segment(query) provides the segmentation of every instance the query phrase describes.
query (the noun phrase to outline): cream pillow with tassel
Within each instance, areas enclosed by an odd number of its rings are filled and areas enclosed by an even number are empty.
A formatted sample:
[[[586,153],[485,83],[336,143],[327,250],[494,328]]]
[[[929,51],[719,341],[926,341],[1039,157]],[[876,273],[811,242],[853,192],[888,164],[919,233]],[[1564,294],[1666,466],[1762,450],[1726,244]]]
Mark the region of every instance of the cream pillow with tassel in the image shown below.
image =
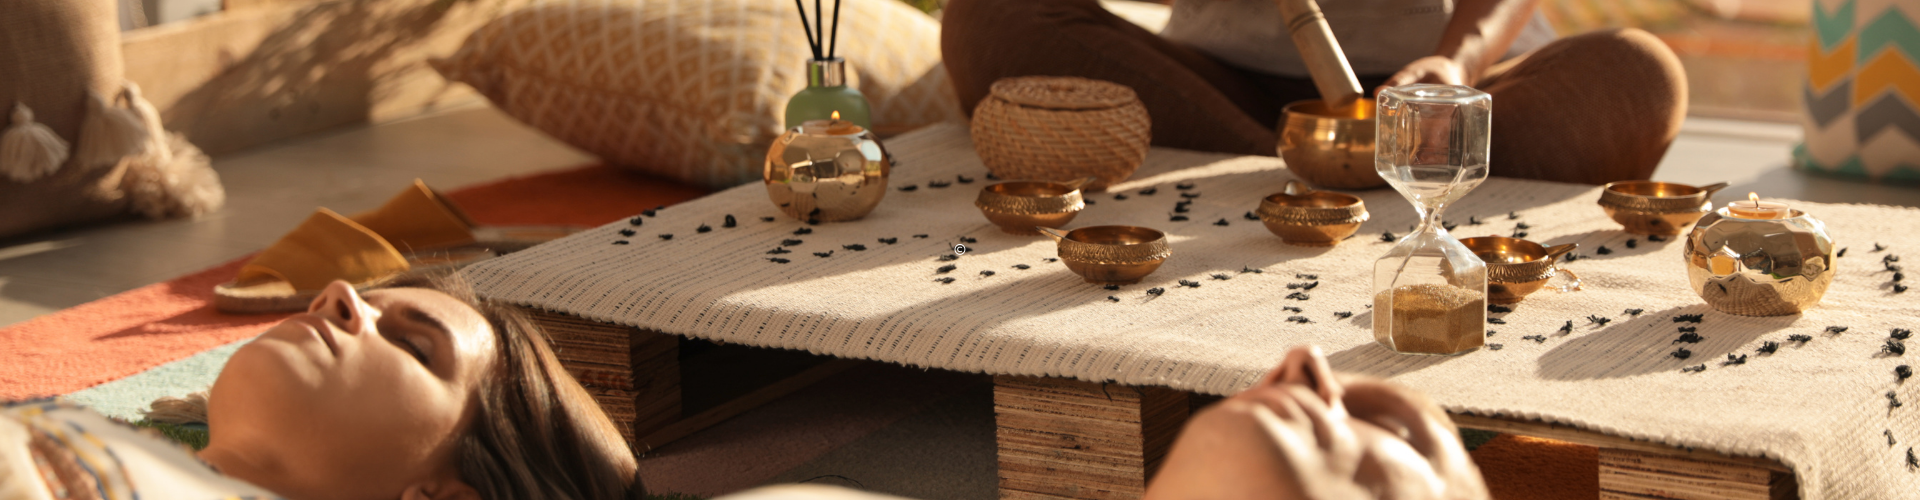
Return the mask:
[[[10,123],[4,132],[0,132],[0,174],[15,182],[23,183],[30,182],[52,174],[68,159],[70,152],[68,143],[46,126],[34,121],[32,111],[23,103],[16,103],[12,110]]]

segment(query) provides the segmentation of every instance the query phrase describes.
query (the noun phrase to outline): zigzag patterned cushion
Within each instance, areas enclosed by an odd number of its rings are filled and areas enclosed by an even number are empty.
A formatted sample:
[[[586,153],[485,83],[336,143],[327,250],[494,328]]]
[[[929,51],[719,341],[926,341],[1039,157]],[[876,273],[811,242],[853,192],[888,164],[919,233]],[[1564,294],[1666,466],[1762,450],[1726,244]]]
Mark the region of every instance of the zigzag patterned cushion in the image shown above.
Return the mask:
[[[1813,9],[1814,38],[1809,51],[1808,79],[1804,92],[1807,113],[1802,118],[1806,141],[1794,150],[1794,166],[1805,170],[1904,183],[1920,182],[1920,113],[1915,113],[1920,100],[1920,28],[1916,28],[1915,16],[1920,15],[1920,2],[1909,0],[1815,0]]]
[[[542,3],[512,12],[477,30],[454,55],[433,64],[445,77],[471,85],[510,115],[561,140],[618,165],[717,189],[759,180],[766,150],[782,130],[782,115],[787,99],[806,85],[805,61],[812,56],[791,4],[769,0],[568,0]],[[895,0],[842,0],[837,53],[848,60],[849,80],[872,101],[874,128],[884,133],[961,117],[940,57],[938,21]]]

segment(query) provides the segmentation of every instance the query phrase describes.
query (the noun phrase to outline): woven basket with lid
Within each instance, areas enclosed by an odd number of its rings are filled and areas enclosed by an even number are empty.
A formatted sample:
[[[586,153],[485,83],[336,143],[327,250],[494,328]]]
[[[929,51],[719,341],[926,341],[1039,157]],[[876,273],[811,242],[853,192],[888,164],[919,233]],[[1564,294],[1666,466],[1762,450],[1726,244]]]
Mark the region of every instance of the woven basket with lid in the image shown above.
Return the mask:
[[[990,95],[977,106],[970,126],[975,148],[987,168],[1001,178],[1062,181],[1091,177],[1099,179],[1086,187],[1090,191],[1103,191],[1108,185],[1126,180],[1143,162],[1151,139],[1148,113],[1131,89],[1115,83],[1076,77],[1041,76],[1005,78],[993,83]]]

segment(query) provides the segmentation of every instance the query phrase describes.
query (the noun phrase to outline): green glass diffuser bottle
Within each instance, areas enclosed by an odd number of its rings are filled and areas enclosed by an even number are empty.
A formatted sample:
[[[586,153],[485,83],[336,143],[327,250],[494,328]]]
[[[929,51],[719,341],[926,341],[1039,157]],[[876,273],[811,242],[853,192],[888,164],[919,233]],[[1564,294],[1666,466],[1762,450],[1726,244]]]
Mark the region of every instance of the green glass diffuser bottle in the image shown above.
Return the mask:
[[[827,120],[837,110],[840,119],[852,122],[864,128],[871,129],[870,104],[862,93],[846,84],[845,60],[836,56],[823,59],[812,59],[808,61],[808,86],[793,96],[787,104],[784,115],[786,128],[791,129],[811,120]]]

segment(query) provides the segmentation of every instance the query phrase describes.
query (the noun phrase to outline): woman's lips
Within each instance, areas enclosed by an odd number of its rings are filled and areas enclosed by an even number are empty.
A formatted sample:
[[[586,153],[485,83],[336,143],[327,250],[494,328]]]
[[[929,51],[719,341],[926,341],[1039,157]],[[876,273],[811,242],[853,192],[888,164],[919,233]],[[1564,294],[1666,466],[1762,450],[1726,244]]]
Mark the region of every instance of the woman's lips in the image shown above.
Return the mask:
[[[339,355],[339,350],[333,335],[331,326],[327,320],[309,314],[298,316],[296,319],[309,328],[312,332],[327,348],[330,355],[337,358]]]

